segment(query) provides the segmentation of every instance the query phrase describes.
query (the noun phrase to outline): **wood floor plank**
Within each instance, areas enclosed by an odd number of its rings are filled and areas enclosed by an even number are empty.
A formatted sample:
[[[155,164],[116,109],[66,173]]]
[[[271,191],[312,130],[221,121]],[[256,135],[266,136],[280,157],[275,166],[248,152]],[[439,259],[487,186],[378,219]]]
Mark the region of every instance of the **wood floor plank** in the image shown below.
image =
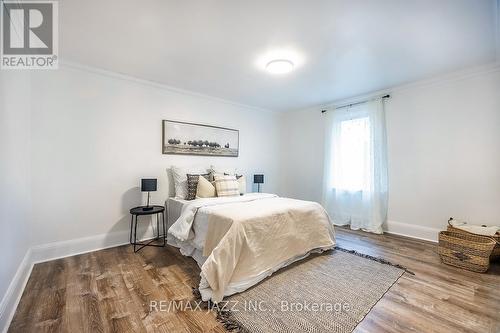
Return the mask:
[[[221,333],[226,331],[216,319],[214,313],[206,310],[192,310],[172,307],[160,312],[151,307],[152,302],[162,301],[166,304],[185,304],[193,301],[192,288],[198,286],[200,270],[194,260],[182,256],[177,249],[171,247],[159,248],[148,247],[135,254],[130,246],[122,246],[35,265],[13,319],[8,332],[159,332],[180,333],[205,332]],[[339,246],[388,260],[405,266],[416,275],[404,274],[374,307],[356,329],[356,333],[397,333],[402,332],[435,333],[500,333],[500,263],[494,264],[486,274],[473,273],[442,264],[437,253],[436,244],[393,235],[377,235],[337,228],[337,241]]]

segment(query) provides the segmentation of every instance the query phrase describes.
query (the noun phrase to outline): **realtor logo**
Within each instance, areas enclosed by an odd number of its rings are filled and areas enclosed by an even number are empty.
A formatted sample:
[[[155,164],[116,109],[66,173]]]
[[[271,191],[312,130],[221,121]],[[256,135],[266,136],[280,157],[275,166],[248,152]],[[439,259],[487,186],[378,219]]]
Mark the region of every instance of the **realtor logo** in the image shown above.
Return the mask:
[[[57,69],[58,65],[58,9],[56,1],[33,1],[3,0],[1,3],[1,67],[3,69]]]

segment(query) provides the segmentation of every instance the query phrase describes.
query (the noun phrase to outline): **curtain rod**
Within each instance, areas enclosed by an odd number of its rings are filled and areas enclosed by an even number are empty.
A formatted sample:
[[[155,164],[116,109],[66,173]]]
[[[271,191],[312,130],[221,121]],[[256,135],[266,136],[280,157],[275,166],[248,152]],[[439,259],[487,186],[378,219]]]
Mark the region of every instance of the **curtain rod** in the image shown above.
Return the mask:
[[[362,104],[375,100],[379,98],[384,99],[392,97],[388,94],[380,97],[368,99],[369,100],[364,100],[359,102],[348,104],[333,108],[336,109],[340,109],[344,108]],[[324,109],[320,111],[322,112],[320,113],[325,113],[329,110]]]

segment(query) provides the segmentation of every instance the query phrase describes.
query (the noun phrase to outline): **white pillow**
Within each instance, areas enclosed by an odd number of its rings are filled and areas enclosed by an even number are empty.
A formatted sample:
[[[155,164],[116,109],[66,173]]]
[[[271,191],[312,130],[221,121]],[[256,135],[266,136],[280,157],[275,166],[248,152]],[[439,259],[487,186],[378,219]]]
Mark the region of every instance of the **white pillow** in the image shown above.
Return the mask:
[[[207,169],[203,167],[182,167],[172,166],[171,169],[174,182],[175,193],[175,197],[181,199],[186,199],[188,193],[187,180],[187,174],[203,174],[207,172]]]
[[[237,168],[220,167],[212,165],[211,164],[210,171],[215,175],[236,175],[237,169]]]
[[[246,179],[244,175],[242,175],[236,180],[238,181],[239,189],[240,194],[245,194],[246,192]]]
[[[199,179],[197,187],[196,198],[206,198],[215,197],[216,193],[215,186],[210,182],[202,176],[199,176]]]

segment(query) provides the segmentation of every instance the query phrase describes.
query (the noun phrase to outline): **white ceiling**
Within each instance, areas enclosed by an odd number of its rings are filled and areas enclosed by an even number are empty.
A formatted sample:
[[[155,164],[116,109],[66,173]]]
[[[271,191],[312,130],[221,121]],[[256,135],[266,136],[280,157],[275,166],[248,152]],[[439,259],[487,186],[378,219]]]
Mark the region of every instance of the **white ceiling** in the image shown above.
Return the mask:
[[[60,52],[63,60],[97,67],[236,102],[273,110],[289,110],[320,104],[467,67],[494,61],[496,54],[496,0],[301,0],[198,0],[60,0]],[[259,67],[267,54],[288,52],[298,65],[294,72],[280,76],[269,75]]]

